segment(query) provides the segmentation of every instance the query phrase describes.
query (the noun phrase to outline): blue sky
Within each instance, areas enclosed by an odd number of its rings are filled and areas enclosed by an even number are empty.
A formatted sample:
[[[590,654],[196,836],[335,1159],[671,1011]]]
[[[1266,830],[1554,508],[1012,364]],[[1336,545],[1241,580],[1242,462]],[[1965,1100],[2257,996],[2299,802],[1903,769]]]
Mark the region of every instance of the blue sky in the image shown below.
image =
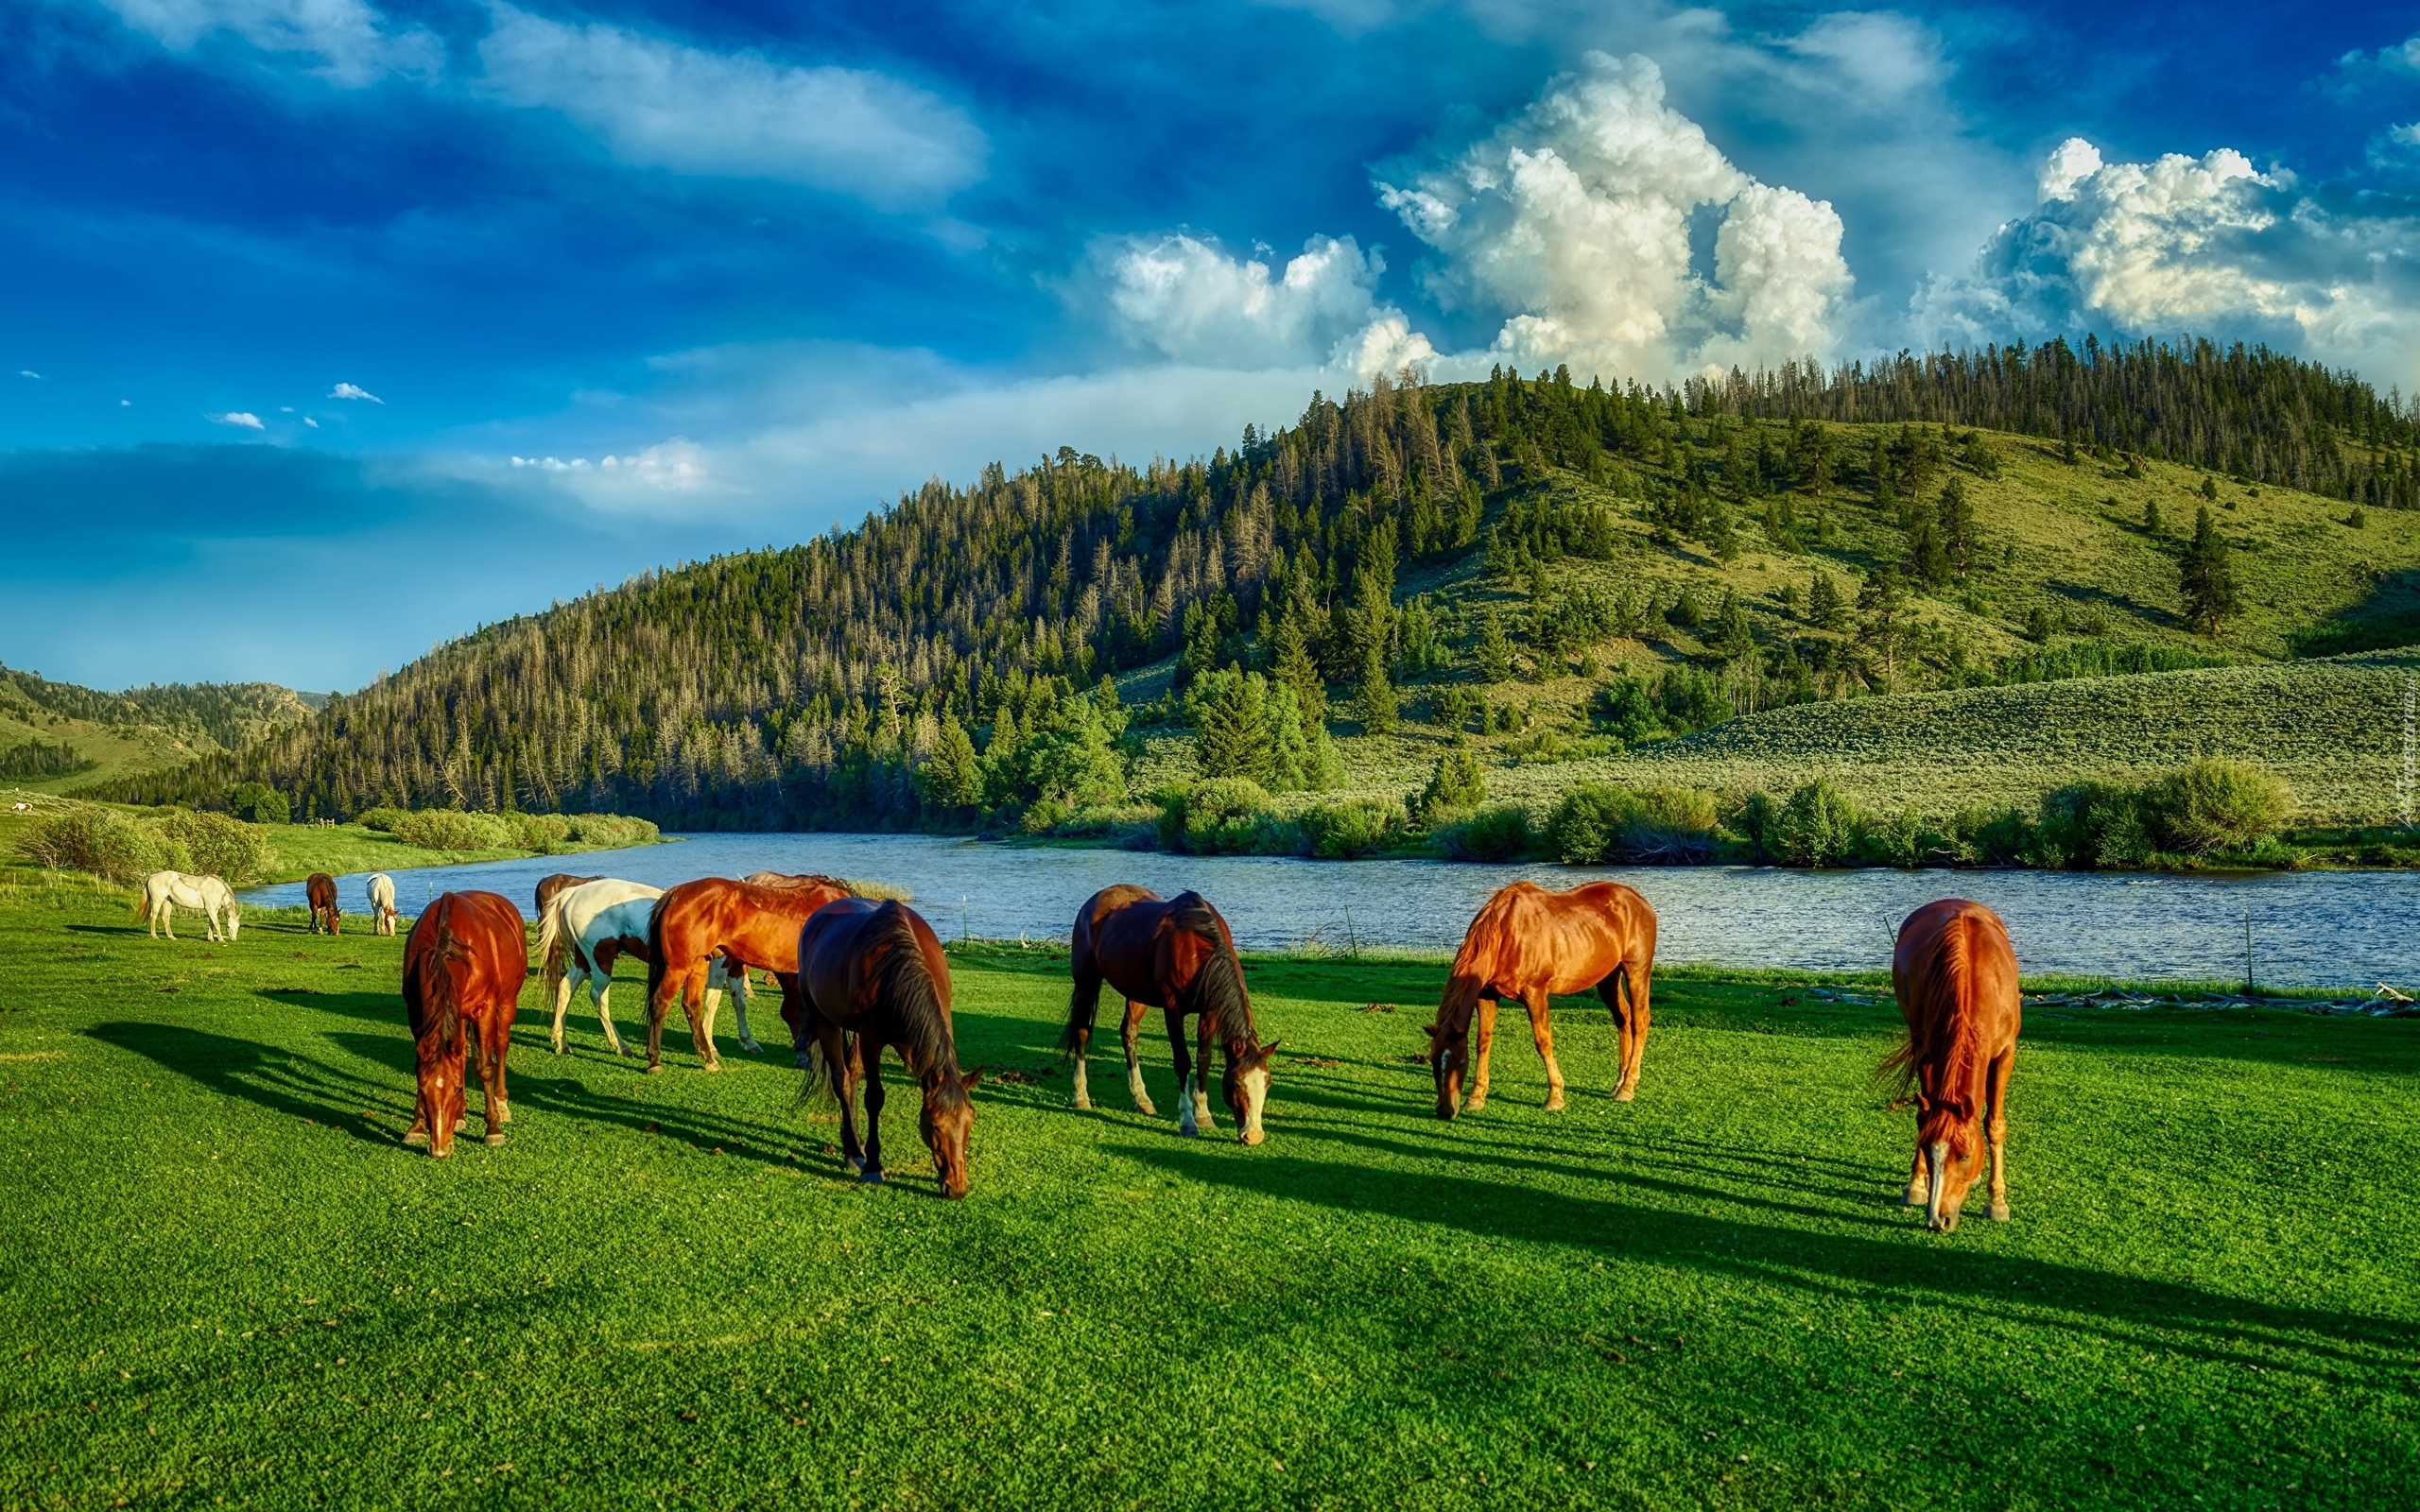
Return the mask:
[[[1385,367],[1462,377],[1502,361],[1664,382],[1706,368],[2090,330],[2261,339],[2420,393],[2420,18],[2408,8],[2046,5],[1850,9],[1324,0],[1294,5],[511,5],[499,0],[24,0],[0,9],[0,662],[90,684],[251,678],[347,689],[457,633],[657,564],[812,535],[920,482],[1068,445],[1132,458],[1203,451]]]

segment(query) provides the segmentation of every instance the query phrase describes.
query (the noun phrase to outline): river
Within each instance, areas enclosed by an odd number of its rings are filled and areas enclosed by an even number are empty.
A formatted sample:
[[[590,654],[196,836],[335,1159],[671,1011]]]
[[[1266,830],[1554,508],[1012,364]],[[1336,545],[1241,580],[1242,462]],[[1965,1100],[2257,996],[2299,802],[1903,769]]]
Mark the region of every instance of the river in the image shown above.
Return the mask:
[[[1111,883],[1136,882],[1166,896],[1196,887],[1222,911],[1245,950],[1317,945],[1450,951],[1479,904],[1493,890],[1521,877],[1556,888],[1606,877],[1636,886],[1658,910],[1660,961],[1831,969],[1887,967],[1894,923],[1921,902],[1955,895],[1984,902],[2007,920],[2024,971],[2126,978],[2241,981],[2250,920],[2254,976],[2263,985],[2338,987],[2420,983],[2420,872],[2329,871],[2221,877],[2004,871],[1795,870],[1754,868],[1574,868],[1541,863],[1493,866],[1407,860],[1322,863],[1279,857],[1196,857],[1093,849],[1025,848],[927,835],[707,833],[630,850],[393,872],[404,913],[446,888],[488,888],[510,895],[526,912],[536,880],[556,871],[619,876],[657,885],[765,869],[876,879],[907,889],[942,936],[1063,938],[1081,901]],[[247,890],[246,902],[301,906],[300,883]],[[347,876],[340,889],[347,911],[366,910],[362,884]]]

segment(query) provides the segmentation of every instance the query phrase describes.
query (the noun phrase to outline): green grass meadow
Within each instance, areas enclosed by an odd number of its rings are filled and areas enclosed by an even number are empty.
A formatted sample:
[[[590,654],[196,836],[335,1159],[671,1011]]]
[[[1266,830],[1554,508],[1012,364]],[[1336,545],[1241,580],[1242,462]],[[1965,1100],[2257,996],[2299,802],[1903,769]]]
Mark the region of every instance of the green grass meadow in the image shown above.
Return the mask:
[[[1100,1112],[1076,1114],[1052,1047],[1066,994],[1061,959],[977,946],[954,958],[960,1058],[988,1066],[966,1201],[941,1202],[895,1069],[889,1186],[842,1179],[833,1113],[795,1111],[786,1048],[704,1075],[676,1030],[662,1076],[608,1055],[583,999],[564,1057],[548,1055],[533,982],[512,1049],[510,1142],[436,1162],[397,1143],[413,1102],[394,938],[306,936],[299,919],[255,911],[235,945],[143,939],[121,897],[25,882],[0,886],[0,1503],[9,1507],[530,1505],[858,1506],[2378,1507],[2420,1501],[2420,1297],[2411,1173],[2420,1157],[2420,1023],[2270,1012],[2034,1010],[2014,1082],[2011,1222],[1931,1236],[1900,1206],[1913,1124],[1873,1082],[1896,1010],[1821,1003],[1782,977],[1665,982],[1637,1103],[1611,1103],[1615,1036],[1593,1000],[1557,1007],[1570,1109],[1548,1116],[1537,1056],[1508,1018],[1487,1110],[1443,1126],[1418,1054],[1443,971],[1437,962],[1250,961],[1261,1024],[1288,1041],[1261,1147],[1192,1141],[1127,1109],[1114,1045],[1093,1067]],[[1154,1022],[1147,1035],[1152,1095],[1173,1114],[1167,1051]],[[617,1020],[631,1024],[641,993],[626,972]]]

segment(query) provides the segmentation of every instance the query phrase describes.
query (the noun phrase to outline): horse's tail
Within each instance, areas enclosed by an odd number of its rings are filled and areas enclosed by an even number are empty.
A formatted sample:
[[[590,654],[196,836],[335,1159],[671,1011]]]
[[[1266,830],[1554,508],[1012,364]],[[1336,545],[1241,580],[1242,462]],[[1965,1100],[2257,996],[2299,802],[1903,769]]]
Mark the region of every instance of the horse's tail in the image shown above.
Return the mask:
[[[666,906],[677,889],[672,889],[658,897],[649,912],[647,932],[648,954],[647,983],[647,1001],[651,1015],[667,971],[665,938]]]
[[[546,984],[551,989],[564,974],[565,959],[564,902],[567,892],[559,892],[548,901],[541,915],[537,951],[542,963]]]
[[[868,982],[874,1001],[890,1005],[910,1053],[911,1069],[921,1077],[939,1070],[955,1070],[956,1062],[950,1022],[927,967],[910,911],[896,901],[884,902],[871,917],[865,945],[868,950],[888,947]],[[951,1085],[952,1077],[942,1076],[942,1085]]]
[[[1171,917],[1174,926],[1205,940],[1212,948],[1196,971],[1188,988],[1196,1013],[1217,1018],[1221,1040],[1231,1042],[1239,1039],[1255,1045],[1259,1041],[1240,965],[1213,908],[1196,893],[1181,897]]]
[[[134,916],[137,922],[147,925],[150,921],[153,909],[152,890],[147,879],[137,886],[134,903]]]

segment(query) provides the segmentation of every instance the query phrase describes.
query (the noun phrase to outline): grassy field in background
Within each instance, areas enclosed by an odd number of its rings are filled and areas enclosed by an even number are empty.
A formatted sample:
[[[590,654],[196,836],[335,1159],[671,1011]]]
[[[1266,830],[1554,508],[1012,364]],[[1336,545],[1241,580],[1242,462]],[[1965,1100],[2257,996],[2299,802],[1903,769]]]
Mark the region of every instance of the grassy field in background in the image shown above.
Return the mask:
[[[260,1504],[1543,1506],[2379,1507],[2420,1497],[2420,1299],[2412,1287],[2420,1023],[2240,1012],[2035,1010],[2015,1075],[2010,1156],[2014,1221],[1930,1237],[1897,1201],[1911,1129],[1871,1081],[1895,1011],[1820,1003],[1785,979],[1666,981],[1636,1104],[1611,1103],[1615,1037],[1593,1002],[1558,1005],[1570,1110],[1547,1116],[1536,1056],[1508,1022],[1488,1110],[1442,1126],[1417,1053],[1443,971],[1435,962],[1251,961],[1260,1022],[1287,1040],[1263,1147],[1189,1141],[1129,1111],[1111,1060],[1095,1062],[1101,1112],[1075,1114],[1052,1046],[1066,995],[1062,960],[980,945],[954,955],[961,1058],[988,1066],[967,1201],[937,1200],[907,1088],[890,1110],[893,1183],[867,1190],[838,1172],[832,1115],[794,1112],[786,1052],[703,1075],[676,1031],[663,1076],[605,1054],[591,1014],[574,1018],[571,1055],[546,1055],[531,989],[512,1054],[510,1143],[436,1162],[395,1143],[411,1109],[411,1055],[396,993],[400,942],[256,917],[234,947],[139,938],[123,900],[48,881],[0,887],[0,1506]],[[1165,1110],[1174,1099],[1156,1026],[1149,1079]]]
[[[180,765],[217,751],[219,747],[205,736],[191,738],[150,726],[108,724],[86,720],[51,716],[29,718],[0,711],[0,749],[33,742],[55,746],[63,742],[73,747],[78,756],[95,763],[92,768],[69,774],[43,778],[13,777],[0,780],[7,786],[40,793],[59,793],[112,778]]]

